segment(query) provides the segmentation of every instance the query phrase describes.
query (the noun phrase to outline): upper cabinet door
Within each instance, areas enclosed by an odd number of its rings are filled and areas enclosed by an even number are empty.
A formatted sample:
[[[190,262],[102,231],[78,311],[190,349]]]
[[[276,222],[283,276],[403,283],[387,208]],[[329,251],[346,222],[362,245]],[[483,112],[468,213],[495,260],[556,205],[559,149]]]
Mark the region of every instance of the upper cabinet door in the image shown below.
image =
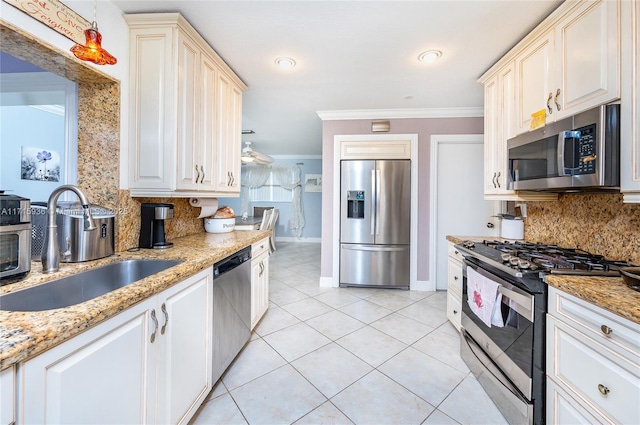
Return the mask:
[[[182,190],[187,189],[197,189],[200,172],[198,168],[199,160],[199,145],[198,116],[199,100],[198,69],[200,65],[200,55],[198,46],[184,34],[179,33],[177,55],[178,60],[177,85],[177,175],[177,188]]]
[[[555,110],[552,106],[555,68],[554,55],[554,34],[552,30],[534,42],[515,58],[517,99],[516,110],[516,132],[520,134],[530,130],[531,114],[542,109],[546,110],[547,121],[555,121]]]
[[[216,181],[216,177],[215,173],[217,164],[218,153],[216,137],[217,113],[218,108],[216,95],[217,80],[218,70],[210,57],[205,54],[201,54],[201,64],[200,69],[201,73],[200,110],[200,137],[201,143],[199,161],[202,166],[200,170],[201,174],[200,180],[200,184],[210,190],[215,190]]]
[[[619,1],[607,1],[606,0],[585,3],[571,12],[558,23],[555,30],[555,40],[556,60],[558,71],[553,93],[553,105],[557,112],[556,119],[560,119],[588,109],[620,98],[620,71],[619,62],[620,40],[620,27],[619,23],[620,5]]]

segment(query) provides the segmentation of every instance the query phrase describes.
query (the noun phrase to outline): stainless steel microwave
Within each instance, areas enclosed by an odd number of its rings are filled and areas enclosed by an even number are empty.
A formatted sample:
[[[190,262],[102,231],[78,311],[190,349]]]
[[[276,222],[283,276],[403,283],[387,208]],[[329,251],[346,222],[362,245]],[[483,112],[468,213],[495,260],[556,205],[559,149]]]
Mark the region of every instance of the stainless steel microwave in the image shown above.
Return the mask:
[[[508,140],[509,189],[516,190],[547,191],[573,191],[583,189],[619,189],[619,160],[620,127],[619,123],[620,105],[603,105],[518,136]]]

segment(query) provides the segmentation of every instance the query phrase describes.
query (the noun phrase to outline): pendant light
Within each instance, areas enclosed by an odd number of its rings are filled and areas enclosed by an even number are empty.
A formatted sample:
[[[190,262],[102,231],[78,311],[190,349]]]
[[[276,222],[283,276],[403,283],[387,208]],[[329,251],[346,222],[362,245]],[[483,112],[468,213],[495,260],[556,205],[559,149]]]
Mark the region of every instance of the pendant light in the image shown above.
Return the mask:
[[[86,39],[85,45],[76,44],[69,50],[78,58],[85,61],[89,61],[101,65],[112,65],[117,63],[117,59],[103,48],[101,45],[102,37],[98,30],[96,19],[97,0],[94,0],[94,14],[92,24],[90,28],[85,30],[84,32]]]

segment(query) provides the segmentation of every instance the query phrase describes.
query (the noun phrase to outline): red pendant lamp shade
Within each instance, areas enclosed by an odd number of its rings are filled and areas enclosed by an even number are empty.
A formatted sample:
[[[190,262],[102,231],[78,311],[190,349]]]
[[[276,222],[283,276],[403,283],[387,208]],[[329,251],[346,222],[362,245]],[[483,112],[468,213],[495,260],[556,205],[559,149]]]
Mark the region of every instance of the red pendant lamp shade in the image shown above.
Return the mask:
[[[86,39],[85,45],[76,44],[69,50],[78,58],[85,61],[89,61],[101,65],[105,65],[107,64],[112,65],[117,63],[117,59],[103,48],[101,45],[102,37],[98,30],[96,21],[94,20],[91,27],[84,31]]]

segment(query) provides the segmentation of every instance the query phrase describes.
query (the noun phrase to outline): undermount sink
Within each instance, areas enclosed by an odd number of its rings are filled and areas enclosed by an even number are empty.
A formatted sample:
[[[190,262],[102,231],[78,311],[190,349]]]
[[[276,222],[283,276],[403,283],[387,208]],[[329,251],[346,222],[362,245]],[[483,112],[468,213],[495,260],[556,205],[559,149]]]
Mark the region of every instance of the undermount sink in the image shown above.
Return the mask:
[[[40,311],[67,307],[87,301],[157,273],[181,263],[181,260],[147,260],[137,259],[112,263],[104,266],[46,282],[42,284],[0,296],[0,310],[11,311]]]

